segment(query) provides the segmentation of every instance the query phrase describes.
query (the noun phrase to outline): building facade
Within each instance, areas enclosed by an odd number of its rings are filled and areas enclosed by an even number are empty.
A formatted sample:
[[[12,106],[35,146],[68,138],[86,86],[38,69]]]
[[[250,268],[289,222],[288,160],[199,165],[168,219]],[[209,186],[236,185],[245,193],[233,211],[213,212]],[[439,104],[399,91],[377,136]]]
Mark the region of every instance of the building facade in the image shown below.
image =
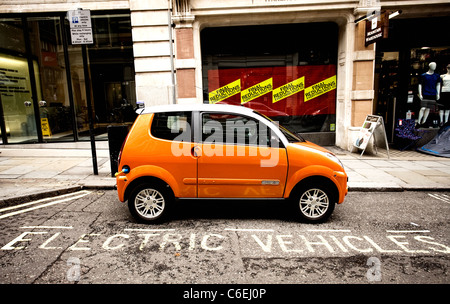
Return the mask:
[[[98,138],[108,124],[131,124],[134,116],[129,112],[141,103],[148,105],[179,103],[229,103],[253,108],[302,134],[305,138],[322,145],[335,145],[351,151],[367,114],[383,116],[389,141],[394,141],[393,133],[396,122],[407,114],[419,115],[420,103],[416,98],[419,75],[426,72],[430,62],[437,62],[436,73],[442,74],[449,61],[450,40],[442,31],[450,26],[450,3],[446,0],[240,0],[214,1],[208,0],[20,1],[0,1],[0,57],[5,63],[0,65],[2,101],[2,142],[82,140],[88,123],[86,76],[91,88],[93,120]],[[88,61],[82,62],[82,47],[70,43],[67,12],[79,8],[92,11],[94,43],[87,46]],[[387,37],[371,44],[366,43],[366,26],[375,19],[381,23],[381,14],[387,16],[398,11],[402,14],[391,19],[385,29]],[[430,121],[439,120],[439,109],[431,109]]]

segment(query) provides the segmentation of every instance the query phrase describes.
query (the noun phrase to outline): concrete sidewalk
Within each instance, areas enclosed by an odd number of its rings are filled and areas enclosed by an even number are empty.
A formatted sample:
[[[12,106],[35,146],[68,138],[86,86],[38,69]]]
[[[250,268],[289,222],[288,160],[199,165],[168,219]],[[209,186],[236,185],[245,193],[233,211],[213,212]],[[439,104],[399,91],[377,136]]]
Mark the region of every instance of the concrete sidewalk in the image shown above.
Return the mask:
[[[327,147],[330,151],[334,152],[343,163],[349,178],[349,191],[405,191],[409,190],[438,191],[450,191],[450,158],[439,157],[418,152],[411,150],[407,151],[389,150],[389,158],[386,150],[379,150],[378,154],[370,155],[365,154],[361,157],[360,152],[353,153],[334,147]]]
[[[114,189],[115,183],[115,178],[111,177],[111,171],[107,141],[98,141],[96,145],[98,168],[98,175],[93,174],[92,154],[89,142],[23,145],[10,145],[0,147],[0,207],[24,201],[38,199],[48,195],[69,192],[84,188],[97,189]],[[390,150],[390,159],[385,151],[381,150],[375,155],[354,153],[332,146],[327,148],[338,156],[343,163],[349,178],[349,191],[393,191],[416,190],[438,191],[446,190],[450,191],[450,159],[424,154],[414,151],[406,151]]]
[[[12,205],[19,201],[24,202],[41,198],[47,196],[75,191],[83,188],[114,189],[116,181],[111,175],[108,141],[97,141],[96,147],[98,175],[94,175],[90,142],[33,144],[29,145],[11,145],[0,147],[0,205]]]

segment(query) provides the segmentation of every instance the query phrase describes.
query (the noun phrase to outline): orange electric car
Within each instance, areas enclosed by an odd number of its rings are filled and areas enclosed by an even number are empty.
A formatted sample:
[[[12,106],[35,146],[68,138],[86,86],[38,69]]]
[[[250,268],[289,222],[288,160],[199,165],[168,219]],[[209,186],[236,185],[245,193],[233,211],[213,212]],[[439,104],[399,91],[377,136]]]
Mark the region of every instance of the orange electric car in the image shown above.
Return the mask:
[[[164,221],[174,200],[203,198],[254,199],[278,199],[287,201],[298,217],[304,221],[313,223],[325,221],[332,213],[337,203],[342,203],[347,193],[347,175],[342,164],[336,156],[324,148],[304,140],[263,115],[249,108],[229,105],[219,105],[201,104],[197,105],[174,105],[150,107],[141,110],[124,143],[119,158],[119,171],[116,175],[119,201],[128,202],[130,213],[141,222],[154,223]]]

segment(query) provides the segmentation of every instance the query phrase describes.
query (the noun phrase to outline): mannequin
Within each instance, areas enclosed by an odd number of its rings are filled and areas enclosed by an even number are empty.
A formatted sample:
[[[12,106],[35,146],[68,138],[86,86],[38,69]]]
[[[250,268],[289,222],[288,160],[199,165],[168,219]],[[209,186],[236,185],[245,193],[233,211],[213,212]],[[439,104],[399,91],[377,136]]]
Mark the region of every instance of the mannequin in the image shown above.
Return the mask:
[[[450,112],[450,64],[448,64],[447,67],[447,73],[441,75],[442,84],[441,101],[443,105],[444,110],[440,110],[439,115],[440,113],[440,121],[441,125],[442,125],[448,122],[448,120]]]
[[[421,75],[420,80],[418,87],[418,95],[421,102],[421,106],[417,123],[422,126],[426,121],[428,117],[430,110],[430,106],[440,99],[440,76],[434,72],[436,69],[436,63],[432,61],[429,65],[429,70]]]

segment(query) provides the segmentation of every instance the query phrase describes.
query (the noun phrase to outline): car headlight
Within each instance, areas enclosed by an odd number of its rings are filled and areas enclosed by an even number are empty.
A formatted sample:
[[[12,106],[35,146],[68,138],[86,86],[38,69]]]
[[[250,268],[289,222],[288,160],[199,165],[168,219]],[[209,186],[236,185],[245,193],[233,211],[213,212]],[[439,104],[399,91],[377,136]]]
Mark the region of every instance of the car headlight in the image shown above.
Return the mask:
[[[338,157],[337,158],[334,154],[328,153],[326,153],[326,156],[330,159],[338,164],[343,168],[344,168],[344,165],[343,164]]]

